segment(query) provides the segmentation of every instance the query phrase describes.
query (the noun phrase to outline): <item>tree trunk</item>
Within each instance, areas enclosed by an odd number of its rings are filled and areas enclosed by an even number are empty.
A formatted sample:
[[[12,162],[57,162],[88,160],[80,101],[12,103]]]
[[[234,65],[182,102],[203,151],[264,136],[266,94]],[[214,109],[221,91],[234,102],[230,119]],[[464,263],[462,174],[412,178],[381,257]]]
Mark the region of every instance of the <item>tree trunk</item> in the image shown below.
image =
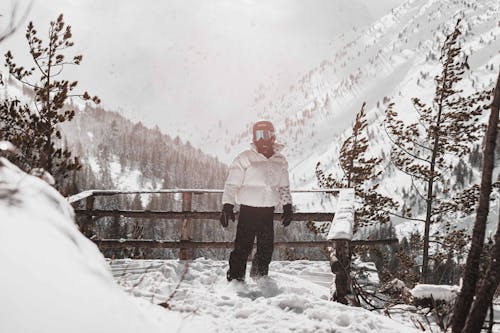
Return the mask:
[[[487,312],[500,281],[500,218],[499,221],[495,238],[495,244],[493,248],[485,278],[483,279],[478,291],[471,310],[462,333],[479,333],[482,329]]]
[[[51,111],[51,98],[50,94],[51,90],[51,74],[52,60],[53,44],[52,40],[53,32],[53,28],[51,28],[49,34],[49,53],[47,66],[46,81],[46,88],[47,88],[45,105],[45,115],[48,119],[46,120],[48,124],[46,129],[47,133],[46,151],[47,157],[46,165],[42,166],[49,174],[53,174],[53,157],[54,159],[52,148],[53,144],[52,139],[53,132],[49,129],[53,126],[49,119],[53,118],[53,116],[49,116]]]
[[[350,258],[351,254],[350,247],[350,240],[335,240],[333,245],[333,249],[330,255],[330,262],[331,270],[335,275],[335,292],[332,296],[332,300],[345,304],[348,304],[347,298],[346,298],[350,291]]]
[[[461,291],[457,298],[455,305],[452,323],[452,332],[457,333],[461,332],[469,313],[475,292],[475,287],[478,279],[480,258],[482,251],[484,242],[487,218],[489,210],[489,200],[492,188],[492,174],[494,166],[494,155],[498,128],[500,97],[500,72],[499,72],[489,119],[483,158],[482,178],[480,188],[480,195],[472,237],[471,248],[468,255],[463,275],[463,283]],[[498,252],[498,239],[496,239],[495,247]],[[491,259],[496,260],[495,256],[495,252],[493,252],[494,257]],[[497,229],[497,236],[499,231]]]
[[[433,189],[434,183],[436,162],[439,146],[439,129],[441,125],[441,120],[443,109],[443,97],[441,97],[438,112],[436,124],[436,128],[434,134],[434,140],[431,159],[430,164],[430,174],[427,183],[426,212],[424,235],[422,269],[422,273],[420,279],[420,283],[428,283],[429,267],[429,257],[428,250],[429,252],[430,229],[430,225],[432,221],[432,206],[434,194]]]
[[[431,167],[431,177],[427,184],[428,190],[426,201],[426,217],[425,221],[423,250],[422,269],[420,281],[422,283],[428,283],[428,274],[429,276],[428,267],[428,260],[429,256],[428,253],[429,247],[430,229],[432,208],[433,186],[433,178],[434,172],[435,158],[433,158],[434,161]]]

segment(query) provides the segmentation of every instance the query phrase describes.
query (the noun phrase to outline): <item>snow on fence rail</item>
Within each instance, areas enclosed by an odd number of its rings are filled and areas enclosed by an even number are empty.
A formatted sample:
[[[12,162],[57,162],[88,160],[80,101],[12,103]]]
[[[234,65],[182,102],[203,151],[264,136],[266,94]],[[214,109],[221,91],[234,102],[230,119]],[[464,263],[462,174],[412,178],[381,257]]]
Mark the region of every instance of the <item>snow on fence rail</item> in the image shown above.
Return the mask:
[[[69,197],[67,199],[69,203],[74,203],[81,200],[91,196],[108,196],[120,194],[145,194],[188,193],[196,194],[217,193],[222,194],[224,190],[220,189],[160,189],[158,190],[88,190]],[[292,193],[338,193],[347,189],[334,188],[332,189],[311,189],[295,190],[291,190]]]
[[[85,209],[75,209],[76,215],[81,217],[80,222],[81,231],[95,242],[101,249],[108,248],[138,247],[151,248],[179,248],[179,259],[184,260],[192,259],[192,249],[199,248],[229,248],[233,247],[233,242],[208,242],[192,241],[192,231],[193,221],[200,220],[219,220],[220,211],[192,211],[192,201],[193,195],[214,193],[221,194],[224,190],[214,189],[163,189],[161,190],[137,190],[131,191],[109,190],[93,190],[85,191],[70,197],[66,199],[72,204],[85,200]],[[339,196],[336,212],[316,212],[310,213],[296,212],[293,217],[293,221],[328,221],[332,222],[327,238],[323,241],[297,241],[275,242],[275,247],[328,247],[330,251],[330,262],[332,271],[335,275],[335,290],[334,299],[344,303],[350,287],[350,261],[352,245],[365,245],[388,244],[399,241],[395,239],[369,240],[352,240],[354,217],[354,203],[355,195],[353,189],[340,189],[324,189],[292,190],[291,193],[330,193]],[[147,239],[96,239],[92,237],[93,225],[97,220],[106,216],[136,218],[167,219],[182,219],[179,241],[170,241]],[[182,211],[123,210],[119,209],[94,209],[95,197],[121,195],[123,194],[182,194]],[[275,213],[274,219],[279,221],[282,217],[282,213]]]

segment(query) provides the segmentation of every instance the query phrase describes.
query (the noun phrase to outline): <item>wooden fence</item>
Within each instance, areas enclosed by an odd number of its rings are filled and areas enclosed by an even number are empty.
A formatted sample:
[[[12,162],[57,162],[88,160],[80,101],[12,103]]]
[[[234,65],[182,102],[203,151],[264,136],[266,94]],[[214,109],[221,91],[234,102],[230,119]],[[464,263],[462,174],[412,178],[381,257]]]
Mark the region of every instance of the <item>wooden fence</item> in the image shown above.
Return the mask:
[[[179,260],[192,260],[192,250],[200,248],[232,248],[234,242],[196,241],[192,239],[193,224],[200,220],[218,220],[220,216],[220,211],[192,211],[193,195],[208,194],[221,194],[223,190],[205,189],[164,189],[151,191],[140,190],[136,191],[102,190],[89,190],[67,198],[69,202],[76,205],[84,200],[84,209],[75,209],[76,215],[80,217],[80,227],[82,232],[89,237],[93,234],[94,223],[104,217],[119,217],[153,219],[178,219],[182,220],[178,241],[171,241],[147,239],[99,239],[91,238],[101,249],[133,247],[146,248],[162,248],[179,249]],[[354,207],[353,202],[349,204],[349,200],[355,199],[352,190],[347,189],[351,191],[341,207],[341,214],[335,218],[334,212],[294,212],[293,220],[299,222],[318,221],[333,221],[328,238],[320,241],[292,241],[274,242],[275,247],[327,247],[331,249],[330,259],[332,271],[336,276],[336,299],[344,302],[348,291],[351,248],[354,245],[371,245],[395,243],[398,239],[370,240],[352,240],[352,224],[350,236],[343,231],[351,225],[354,212],[350,221],[349,207]],[[107,197],[117,195],[131,195],[134,194],[182,194],[182,211],[125,210],[121,209],[95,209],[94,206],[96,197]],[[314,190],[292,190],[291,193],[329,193],[333,195],[337,195],[342,192],[347,194],[346,189],[313,189]],[[281,220],[282,213],[275,213],[274,220]]]

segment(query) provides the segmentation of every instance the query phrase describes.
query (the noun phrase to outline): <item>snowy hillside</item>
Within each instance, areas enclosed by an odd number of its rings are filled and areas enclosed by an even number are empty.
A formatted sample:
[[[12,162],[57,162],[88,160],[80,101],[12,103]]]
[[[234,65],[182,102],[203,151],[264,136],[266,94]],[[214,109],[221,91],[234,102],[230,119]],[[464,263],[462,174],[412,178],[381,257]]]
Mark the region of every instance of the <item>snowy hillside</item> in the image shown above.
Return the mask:
[[[359,308],[355,308],[328,301],[328,283],[332,278],[327,262],[293,262],[272,264],[273,273],[269,279],[245,285],[235,282],[228,284],[225,280],[226,262],[200,259],[190,263],[186,271],[184,264],[176,260],[163,262],[145,261],[115,261],[107,264],[95,245],[80,233],[73,221],[74,213],[71,207],[61,195],[42,180],[25,174],[2,157],[0,164],[0,260],[5,273],[0,276],[0,290],[4,306],[0,310],[0,331],[5,332],[168,332],[232,332],[236,330],[240,332],[287,332],[293,329],[303,332],[335,331],[340,332],[366,332],[375,329],[382,333],[409,332],[413,330],[386,317]],[[167,308],[154,305],[163,302]],[[116,284],[115,278],[126,292]],[[142,297],[136,299],[128,294]]]
[[[395,108],[406,121],[414,120],[414,110],[410,103],[412,97],[418,97],[425,102],[431,101],[434,90],[434,78],[440,71],[438,60],[442,44],[447,33],[451,31],[458,17],[463,19],[463,29],[462,44],[471,68],[464,80],[466,91],[489,89],[493,87],[500,65],[500,27],[498,23],[500,12],[500,3],[494,0],[460,1],[408,0],[382,17],[366,29],[360,30],[354,38],[347,40],[331,58],[326,59],[308,72],[279,99],[272,99],[261,95],[256,109],[260,111],[259,118],[271,119],[278,129],[278,140],[287,144],[284,153],[289,157],[292,185],[296,188],[309,188],[317,186],[315,166],[320,161],[325,171],[339,175],[338,152],[343,141],[350,133],[350,128],[356,114],[360,109],[363,101],[367,102],[368,129],[372,154],[389,156],[390,144],[383,126],[384,112],[389,101],[395,102]],[[381,183],[381,190],[401,202],[405,191],[410,187],[410,179],[396,172],[387,159],[383,162],[385,171]],[[251,140],[251,124],[249,123],[239,134],[230,138],[223,151],[218,151],[223,160],[229,160]],[[467,183],[478,183],[479,169],[467,169],[470,175]],[[455,169],[460,160],[451,158],[449,162]],[[220,147],[209,142],[206,146],[207,151]],[[211,141],[221,140],[212,136]]]
[[[470,71],[466,80],[476,89],[492,88],[500,65],[500,45],[498,19],[500,12],[500,4],[495,0],[459,1],[409,0],[381,18],[368,28],[359,32],[355,38],[346,41],[339,51],[308,72],[278,100],[270,100],[264,97],[256,107],[260,112],[260,117],[272,119],[278,128],[279,140],[287,144],[285,151],[291,162],[294,184],[298,186],[314,184],[314,168],[317,162],[334,167],[338,149],[363,101],[367,102],[368,118],[371,125],[369,130],[376,136],[381,150],[387,150],[381,126],[385,108],[384,97],[394,101],[401,113],[410,112],[410,98],[418,96],[426,102],[434,91],[433,78],[439,71],[438,57],[445,35],[450,32],[458,17],[462,17],[467,27],[463,37],[463,49],[469,56]],[[239,135],[230,139],[231,145],[227,145],[224,152],[219,152],[228,160],[251,139],[250,123]],[[207,151],[218,146],[207,144]]]

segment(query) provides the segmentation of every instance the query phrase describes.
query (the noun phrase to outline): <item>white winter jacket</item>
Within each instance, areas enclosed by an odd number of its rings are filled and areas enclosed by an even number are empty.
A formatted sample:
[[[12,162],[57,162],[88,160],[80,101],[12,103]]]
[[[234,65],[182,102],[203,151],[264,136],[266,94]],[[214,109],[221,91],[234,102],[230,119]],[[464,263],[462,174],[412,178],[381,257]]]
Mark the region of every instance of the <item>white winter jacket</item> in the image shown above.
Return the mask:
[[[245,150],[236,157],[230,166],[228,176],[225,184],[222,202],[232,204],[241,204],[256,207],[272,207],[276,206],[280,203],[283,205],[292,203],[290,192],[289,181],[288,164],[286,158],[279,152],[284,146],[275,143],[274,148],[275,153],[269,159],[257,152],[256,146],[252,144],[250,149]]]

